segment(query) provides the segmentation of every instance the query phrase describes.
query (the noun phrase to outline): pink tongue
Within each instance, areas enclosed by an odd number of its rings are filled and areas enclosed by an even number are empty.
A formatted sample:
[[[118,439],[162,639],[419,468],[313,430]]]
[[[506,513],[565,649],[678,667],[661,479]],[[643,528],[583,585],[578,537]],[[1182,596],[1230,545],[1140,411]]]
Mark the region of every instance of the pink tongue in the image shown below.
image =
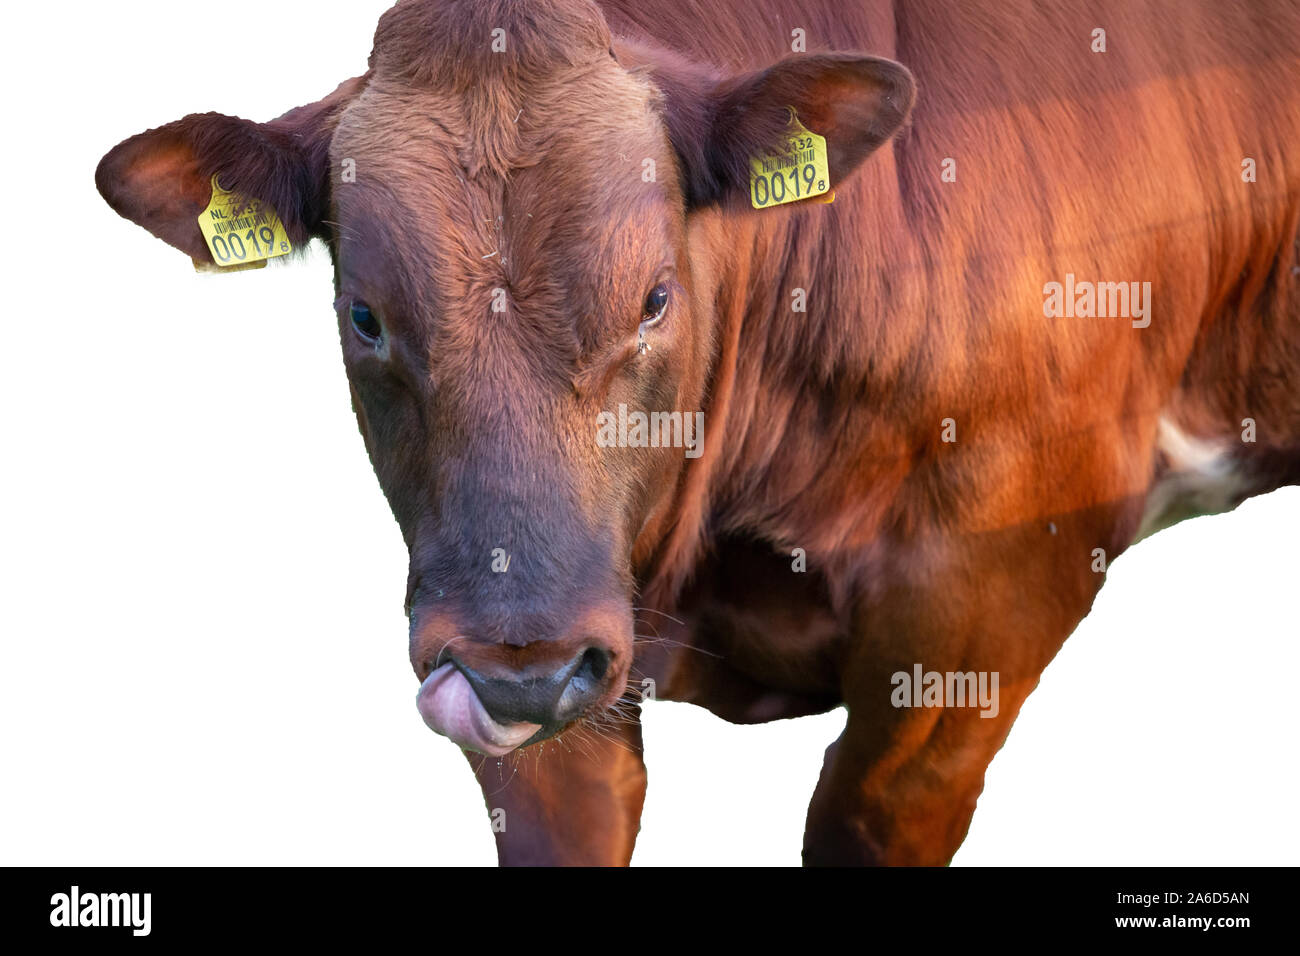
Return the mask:
[[[462,747],[493,756],[501,756],[513,750],[540,730],[540,725],[529,723],[499,723],[490,716],[461,672],[448,662],[428,675],[417,694],[417,707],[427,725],[436,732],[449,738]]]

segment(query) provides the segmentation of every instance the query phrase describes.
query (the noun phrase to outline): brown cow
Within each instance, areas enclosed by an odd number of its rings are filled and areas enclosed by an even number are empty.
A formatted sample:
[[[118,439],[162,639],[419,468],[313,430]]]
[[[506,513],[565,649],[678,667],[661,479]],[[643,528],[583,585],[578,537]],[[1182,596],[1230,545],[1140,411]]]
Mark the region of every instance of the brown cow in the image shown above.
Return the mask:
[[[410,551],[410,647],[425,721],[463,746],[511,825],[496,838],[503,863],[627,863],[646,790],[637,707],[643,688],[748,723],[848,707],[845,733],[829,750],[806,824],[806,863],[944,863],[963,839],[989,762],[1044,667],[1089,608],[1113,558],[1144,533],[1300,479],[1300,6],[1285,1],[1087,0],[1042,5],[926,0],[663,0],[405,0],[381,17],[367,73],[265,125],[216,114],[195,115],[125,141],[102,160],[96,180],[110,206],[200,262],[214,264],[197,224],[218,173],[222,187],[270,205],[296,245],[320,236],[332,251],[342,346],[361,434]],[[791,110],[825,145],[833,198],[752,209],[750,160],[784,152]],[[649,448],[635,438],[638,413],[667,428]],[[507,788],[485,754],[509,754],[518,771]]]

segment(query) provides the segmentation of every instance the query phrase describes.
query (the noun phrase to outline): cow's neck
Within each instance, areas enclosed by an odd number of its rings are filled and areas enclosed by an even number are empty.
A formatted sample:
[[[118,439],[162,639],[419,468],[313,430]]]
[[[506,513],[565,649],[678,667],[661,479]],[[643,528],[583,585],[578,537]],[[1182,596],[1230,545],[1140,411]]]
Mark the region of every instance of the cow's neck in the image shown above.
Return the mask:
[[[714,507],[722,524],[758,533],[783,547],[830,548],[852,523],[840,512],[833,528],[825,527],[828,500],[856,513],[859,534],[871,530],[906,468],[906,461],[884,461],[867,453],[874,447],[902,448],[897,431],[915,417],[909,400],[923,392],[926,343],[924,270],[903,218],[893,150],[886,146],[828,206],[815,205],[780,216],[754,215],[754,250],[748,262],[737,262],[721,298],[732,306],[724,321],[736,332],[723,335],[720,367],[731,363],[736,370],[724,425],[725,464],[713,484]]]
[[[893,152],[886,146],[829,205],[747,214],[704,212],[693,217],[690,240],[694,259],[718,264],[716,274],[695,277],[716,289],[715,351],[705,408],[705,454],[689,465],[659,554],[662,577],[654,590],[665,597],[676,592],[713,541],[730,534],[766,541],[779,551],[805,548],[810,555],[844,552],[846,543],[873,540],[907,472],[908,457],[881,455],[873,449],[909,447],[899,434],[914,428],[921,408],[909,400],[925,389],[923,356],[933,333],[925,322],[925,269],[903,218]]]
[[[835,203],[743,215],[712,210],[691,216],[692,257],[717,272],[695,278],[716,288],[715,348],[705,407],[705,454],[687,466],[673,503],[650,522],[634,550],[634,565],[644,570],[646,604],[672,604],[713,538],[730,533],[767,541],[777,548],[803,547],[822,554],[841,545],[844,534],[867,535],[880,523],[902,478],[901,461],[865,459],[917,419],[917,408],[902,408],[926,365],[918,361],[934,331],[923,326],[926,265],[904,216],[893,144],[888,144],[838,189]],[[771,51],[736,32],[732,17],[645,18],[642,5],[634,0],[601,0],[621,51],[653,60],[656,47],[704,64],[719,57],[734,66],[759,69],[773,61]],[[843,47],[894,57],[899,40],[892,2],[830,5]],[[805,290],[805,312],[793,312],[797,287]],[[785,8],[781,0],[767,0],[774,10]]]

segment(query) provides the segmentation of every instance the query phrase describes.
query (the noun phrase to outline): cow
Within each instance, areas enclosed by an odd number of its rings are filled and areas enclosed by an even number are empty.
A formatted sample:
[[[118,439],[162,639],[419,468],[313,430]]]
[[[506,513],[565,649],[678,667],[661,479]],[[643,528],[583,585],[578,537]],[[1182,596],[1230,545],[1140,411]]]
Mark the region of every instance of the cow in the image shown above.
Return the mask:
[[[509,827],[494,829],[501,864],[628,864],[646,790],[639,714],[646,698],[691,702],[741,724],[847,709],[811,799],[802,854],[805,864],[944,864],[964,840],[988,765],[1048,662],[1090,608],[1112,561],[1134,542],[1188,516],[1221,511],[1300,478],[1300,6],[1283,0],[1082,0],[1029,6],[993,0],[402,0],[380,18],[366,72],[265,124],[207,112],[130,137],[102,158],[95,181],[110,207],[208,268],[224,271],[234,247],[211,244],[198,223],[218,195],[237,197],[294,250],[319,237],[332,255],[340,340],[355,413],[373,467],[409,550],[409,647],[423,720],[460,746]]]

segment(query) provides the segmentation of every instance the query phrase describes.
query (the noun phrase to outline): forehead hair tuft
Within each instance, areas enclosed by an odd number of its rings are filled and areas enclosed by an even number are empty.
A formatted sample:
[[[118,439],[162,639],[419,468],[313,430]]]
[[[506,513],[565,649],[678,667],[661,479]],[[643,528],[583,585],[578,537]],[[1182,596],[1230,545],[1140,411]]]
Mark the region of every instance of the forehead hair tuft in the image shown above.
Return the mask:
[[[527,86],[609,55],[611,36],[601,11],[591,0],[403,0],[383,14],[377,27],[370,64],[377,75],[417,86],[463,94],[483,85]]]
[[[472,180],[484,172],[502,176],[520,158],[519,120],[538,91],[610,59],[611,37],[602,13],[591,0],[403,0],[380,17],[369,65],[376,80],[437,94],[458,104],[466,143],[461,162]]]

